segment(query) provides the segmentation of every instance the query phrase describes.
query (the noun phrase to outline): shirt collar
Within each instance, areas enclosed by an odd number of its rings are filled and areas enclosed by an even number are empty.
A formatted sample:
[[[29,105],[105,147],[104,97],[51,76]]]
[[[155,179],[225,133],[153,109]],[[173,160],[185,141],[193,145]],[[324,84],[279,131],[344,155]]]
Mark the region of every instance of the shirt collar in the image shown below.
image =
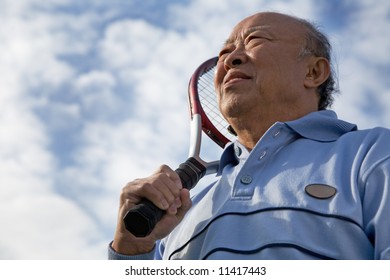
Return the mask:
[[[235,166],[238,162],[238,159],[236,151],[239,144],[241,144],[236,141],[227,144],[221,156],[220,161],[219,168],[217,174],[217,175],[221,175],[224,167],[229,164],[235,162]]]
[[[337,140],[340,136],[348,132],[352,131],[357,130],[357,125],[344,121],[338,119],[336,113],[330,110],[323,110],[321,111],[313,112],[299,119],[292,121],[286,122],[285,124],[301,136],[310,139],[323,142],[329,142]]]
[[[301,136],[301,137],[321,142],[330,142],[335,141],[342,135],[351,131],[357,130],[357,125],[344,121],[338,119],[336,113],[331,110],[323,110],[310,113],[302,118],[283,123],[293,131]],[[245,149],[237,140],[233,143],[229,143],[225,148],[220,160],[220,165],[218,175],[220,175],[224,167],[228,164],[233,162],[238,163],[241,156],[241,152]]]

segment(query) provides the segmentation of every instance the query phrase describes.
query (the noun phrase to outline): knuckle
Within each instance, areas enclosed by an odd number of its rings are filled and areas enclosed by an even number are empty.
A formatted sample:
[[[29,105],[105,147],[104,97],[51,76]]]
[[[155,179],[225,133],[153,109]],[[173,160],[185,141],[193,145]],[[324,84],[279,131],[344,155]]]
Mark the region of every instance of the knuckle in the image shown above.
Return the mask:
[[[165,164],[162,165],[158,167],[160,168],[157,169],[157,173],[164,173],[168,171],[169,170],[170,170],[169,166]]]
[[[123,187],[120,193],[120,199],[122,202],[126,200],[130,194],[131,192],[131,183],[127,183],[125,187]]]
[[[136,179],[132,181],[127,183],[122,189],[120,195],[121,199],[126,199],[132,196],[142,196],[142,194],[146,192],[150,192],[151,187],[152,189],[152,185],[148,180],[142,179]]]
[[[172,194],[176,197],[180,197],[181,189],[175,186],[175,188],[174,186],[171,190]]]

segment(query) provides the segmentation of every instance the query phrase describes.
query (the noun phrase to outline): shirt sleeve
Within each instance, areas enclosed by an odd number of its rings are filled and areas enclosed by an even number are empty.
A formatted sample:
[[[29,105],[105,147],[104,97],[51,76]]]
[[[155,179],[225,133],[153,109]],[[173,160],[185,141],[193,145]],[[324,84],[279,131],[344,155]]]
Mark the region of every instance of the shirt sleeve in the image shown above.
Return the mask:
[[[155,256],[156,250],[156,245],[155,247],[151,252],[144,254],[130,256],[121,254],[116,252],[112,247],[112,242],[111,242],[108,247],[108,259],[111,260],[153,260]]]
[[[375,259],[385,259],[390,260],[390,221],[389,217],[390,213],[390,156],[386,157],[372,164],[370,169],[363,176],[364,187],[363,204],[363,218],[364,228],[375,249]]]

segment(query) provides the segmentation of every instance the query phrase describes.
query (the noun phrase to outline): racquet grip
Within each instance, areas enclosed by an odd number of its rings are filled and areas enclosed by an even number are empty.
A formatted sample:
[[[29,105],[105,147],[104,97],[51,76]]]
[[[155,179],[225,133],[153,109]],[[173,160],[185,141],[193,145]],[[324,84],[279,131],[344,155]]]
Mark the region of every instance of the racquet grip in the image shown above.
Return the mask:
[[[151,233],[155,226],[165,213],[165,211],[161,209],[156,206],[150,201],[145,199],[138,204],[127,212],[124,217],[124,223],[127,230],[137,237],[145,237]],[[194,187],[197,183],[204,175],[206,171],[206,167],[202,164],[196,159],[190,156],[184,163],[180,164],[178,169],[174,170],[179,176],[182,183],[183,187],[190,190]]]
[[[181,180],[183,187],[189,190],[191,190],[205,174],[206,170],[206,167],[202,164],[195,158],[193,157],[189,157],[184,163],[180,164],[178,169],[174,170],[179,176]]]

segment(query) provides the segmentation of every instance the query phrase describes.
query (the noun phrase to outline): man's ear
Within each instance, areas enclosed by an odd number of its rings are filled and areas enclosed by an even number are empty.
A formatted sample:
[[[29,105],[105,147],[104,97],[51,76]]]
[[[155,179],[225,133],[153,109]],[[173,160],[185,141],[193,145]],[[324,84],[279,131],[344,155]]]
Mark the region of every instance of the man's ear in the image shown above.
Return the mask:
[[[309,61],[307,68],[306,76],[304,82],[304,86],[307,88],[315,88],[319,86],[328,79],[328,78],[330,74],[330,65],[328,60],[322,57],[311,57],[310,56]]]

